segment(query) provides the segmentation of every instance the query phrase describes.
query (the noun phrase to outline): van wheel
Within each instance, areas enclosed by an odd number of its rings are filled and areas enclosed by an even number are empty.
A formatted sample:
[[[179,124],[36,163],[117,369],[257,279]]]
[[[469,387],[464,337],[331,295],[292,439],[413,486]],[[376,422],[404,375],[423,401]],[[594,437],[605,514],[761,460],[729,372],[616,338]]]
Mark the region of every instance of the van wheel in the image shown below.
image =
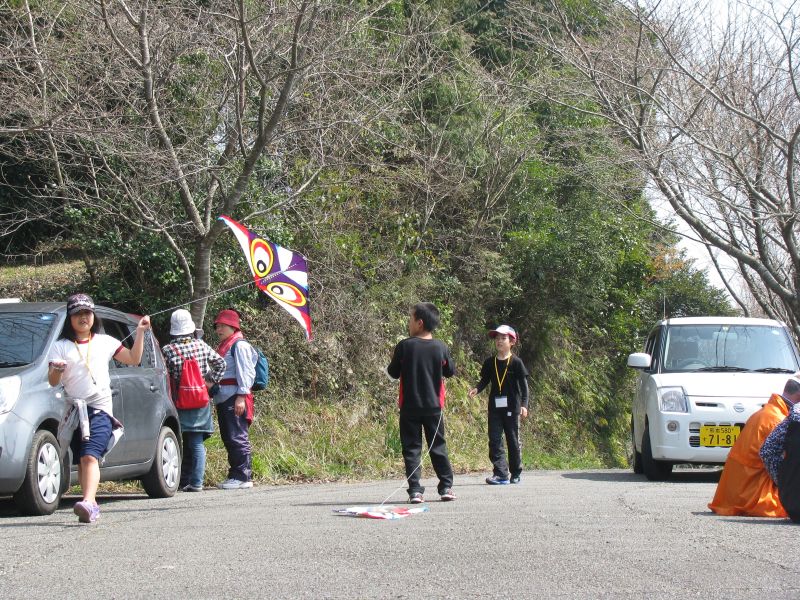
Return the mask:
[[[663,481],[669,479],[672,472],[673,466],[671,463],[654,459],[652,454],[649,430],[649,425],[646,424],[642,442],[642,463],[643,471],[649,481]]]
[[[632,454],[631,463],[634,474],[643,474],[644,472],[642,461],[642,456],[641,452],[637,451],[636,448],[633,420],[631,420],[630,432],[631,440]]]
[[[59,447],[56,439],[51,432],[44,430],[35,432],[26,467],[26,474],[21,487],[12,497],[22,514],[39,516],[52,514],[58,507],[62,492],[62,484],[63,470]]]
[[[168,427],[164,426],[161,430],[152,464],[151,469],[141,480],[144,490],[150,497],[157,498],[172,497],[177,490],[180,478],[181,460],[180,448],[175,433]]]

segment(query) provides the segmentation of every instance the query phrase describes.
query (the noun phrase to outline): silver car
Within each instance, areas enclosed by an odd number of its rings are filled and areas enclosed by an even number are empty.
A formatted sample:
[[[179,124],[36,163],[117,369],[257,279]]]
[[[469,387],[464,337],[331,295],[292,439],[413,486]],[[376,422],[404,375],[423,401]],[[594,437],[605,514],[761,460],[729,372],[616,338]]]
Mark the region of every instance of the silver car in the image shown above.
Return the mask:
[[[70,449],[61,450],[56,437],[58,424],[66,409],[61,388],[50,388],[47,379],[49,348],[59,337],[66,318],[66,306],[62,303],[31,303],[0,303],[0,495],[12,495],[21,512],[32,515],[52,514],[71,481],[77,483],[77,470],[74,465],[70,471]],[[124,424],[125,433],[119,442],[106,456],[101,469],[101,480],[140,479],[145,490],[152,498],[173,496],[179,484],[181,462],[180,431],[177,413],[170,396],[166,370],[155,338],[148,331],[141,366],[126,366],[111,359],[110,369],[114,416]],[[138,319],[115,310],[98,306],[95,313],[102,319],[103,332],[120,340],[130,348]]]

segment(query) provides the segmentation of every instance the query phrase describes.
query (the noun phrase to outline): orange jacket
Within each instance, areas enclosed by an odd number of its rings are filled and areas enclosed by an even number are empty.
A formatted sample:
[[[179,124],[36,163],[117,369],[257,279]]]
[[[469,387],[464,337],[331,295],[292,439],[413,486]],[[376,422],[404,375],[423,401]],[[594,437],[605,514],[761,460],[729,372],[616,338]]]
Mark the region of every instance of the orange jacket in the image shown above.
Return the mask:
[[[720,515],[733,516],[737,515],[748,516],[786,518],[787,514],[780,502],[777,487],[771,479],[760,458],[759,451],[764,441],[776,426],[788,415],[789,409],[781,396],[774,393],[765,406],[750,417],[730,452],[727,459],[713,499],[708,505],[711,510]]]

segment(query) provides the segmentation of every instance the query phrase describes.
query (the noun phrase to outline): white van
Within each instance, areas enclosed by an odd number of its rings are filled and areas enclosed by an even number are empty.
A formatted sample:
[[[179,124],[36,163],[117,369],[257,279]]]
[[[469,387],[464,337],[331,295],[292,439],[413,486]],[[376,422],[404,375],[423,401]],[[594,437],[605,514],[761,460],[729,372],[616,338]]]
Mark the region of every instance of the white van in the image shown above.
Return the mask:
[[[632,409],[631,432],[633,451],[632,465],[635,473],[644,473],[649,480],[663,480],[669,477],[675,463],[724,464],[730,449],[750,416],[765,404],[773,393],[780,393],[789,375],[797,372],[800,366],[800,355],[785,324],[767,319],[724,317],[668,318],[658,323],[648,336],[643,353],[633,353],[628,358],[628,366],[640,371]]]

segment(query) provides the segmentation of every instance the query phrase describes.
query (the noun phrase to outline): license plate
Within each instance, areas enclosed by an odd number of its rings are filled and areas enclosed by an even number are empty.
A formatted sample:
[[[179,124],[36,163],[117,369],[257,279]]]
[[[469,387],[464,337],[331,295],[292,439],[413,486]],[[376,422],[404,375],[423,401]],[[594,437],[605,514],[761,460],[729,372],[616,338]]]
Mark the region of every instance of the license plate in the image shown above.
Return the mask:
[[[740,426],[701,426],[700,431],[700,445],[704,447],[729,447],[733,446],[740,433]]]

